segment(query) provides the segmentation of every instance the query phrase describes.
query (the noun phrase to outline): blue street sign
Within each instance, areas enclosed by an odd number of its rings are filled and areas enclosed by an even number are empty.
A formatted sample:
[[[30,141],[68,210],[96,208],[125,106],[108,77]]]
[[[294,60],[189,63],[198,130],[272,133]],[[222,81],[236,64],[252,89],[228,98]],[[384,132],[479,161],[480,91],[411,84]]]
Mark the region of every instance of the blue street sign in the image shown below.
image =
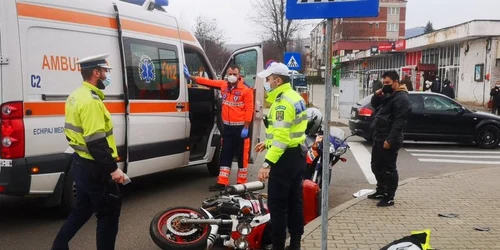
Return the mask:
[[[379,13],[379,0],[287,0],[286,11],[286,18],[290,20],[295,19],[319,19],[348,18],[371,17],[377,17]]]
[[[284,57],[284,62],[290,70],[300,70],[302,65],[301,62],[301,55],[300,53],[292,52],[285,52]]]

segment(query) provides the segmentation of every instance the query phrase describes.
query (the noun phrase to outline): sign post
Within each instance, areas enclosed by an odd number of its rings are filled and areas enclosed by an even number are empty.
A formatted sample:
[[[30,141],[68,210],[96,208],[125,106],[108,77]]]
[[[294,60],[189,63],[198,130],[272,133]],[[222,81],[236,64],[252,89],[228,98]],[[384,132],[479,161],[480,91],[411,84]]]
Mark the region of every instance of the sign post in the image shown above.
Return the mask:
[[[379,0],[292,0],[287,0],[286,13],[286,19],[327,19],[327,25],[326,40],[327,46],[325,58],[332,58],[332,46],[333,24],[333,18],[347,18],[374,17],[378,16]],[[322,221],[321,225],[322,229],[321,240],[322,250],[327,250],[328,226],[328,191],[329,183],[328,179],[330,166],[329,157],[329,146],[323,146],[322,185],[321,189],[322,195],[321,213]],[[333,60],[326,60],[325,71],[325,106],[323,126],[324,135],[323,140],[323,145],[329,145],[329,123],[331,118],[332,82]],[[335,65],[335,73],[337,77],[338,61]]]

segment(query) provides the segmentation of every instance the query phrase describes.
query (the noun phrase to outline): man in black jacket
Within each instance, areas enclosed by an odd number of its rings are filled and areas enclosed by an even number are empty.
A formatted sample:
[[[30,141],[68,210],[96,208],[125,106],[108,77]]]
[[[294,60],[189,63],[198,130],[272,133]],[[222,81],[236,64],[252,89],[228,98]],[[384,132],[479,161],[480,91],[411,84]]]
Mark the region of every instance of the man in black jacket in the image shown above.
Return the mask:
[[[492,113],[500,115],[500,81],[496,81],[496,86],[491,89],[490,94],[491,97],[493,101]]]
[[[396,165],[398,152],[402,145],[403,141],[403,131],[406,125],[408,117],[411,111],[411,104],[407,89],[404,83],[400,83],[398,73],[394,71],[389,71],[384,73],[383,78],[383,88],[375,92],[371,100],[371,104],[376,110],[375,118],[372,124],[373,134],[373,143],[371,165],[372,169],[377,181],[377,185],[376,192],[367,197],[371,199],[380,199],[378,206],[382,207],[394,205],[394,200],[399,178]]]

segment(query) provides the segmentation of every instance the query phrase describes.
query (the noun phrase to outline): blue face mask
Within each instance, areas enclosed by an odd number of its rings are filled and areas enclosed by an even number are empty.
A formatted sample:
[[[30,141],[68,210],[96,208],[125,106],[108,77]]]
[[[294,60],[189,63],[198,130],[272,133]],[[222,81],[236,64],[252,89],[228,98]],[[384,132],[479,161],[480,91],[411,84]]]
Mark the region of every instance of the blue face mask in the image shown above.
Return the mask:
[[[269,82],[265,82],[264,85],[263,85],[266,92],[270,92],[272,90]]]
[[[106,72],[105,75],[106,79],[101,81],[103,82],[103,83],[105,87],[108,87],[111,83],[111,76],[110,72]]]

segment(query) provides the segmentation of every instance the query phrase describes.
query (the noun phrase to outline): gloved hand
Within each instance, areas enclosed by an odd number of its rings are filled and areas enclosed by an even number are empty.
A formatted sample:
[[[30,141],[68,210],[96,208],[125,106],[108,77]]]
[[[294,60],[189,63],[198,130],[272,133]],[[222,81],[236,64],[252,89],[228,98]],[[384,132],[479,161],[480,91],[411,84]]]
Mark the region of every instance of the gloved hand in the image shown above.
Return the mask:
[[[189,74],[189,70],[187,66],[188,65],[184,65],[184,74],[187,79],[190,79],[191,77],[190,72]]]
[[[241,132],[241,138],[243,138],[244,139],[248,137],[248,128],[243,128]]]

